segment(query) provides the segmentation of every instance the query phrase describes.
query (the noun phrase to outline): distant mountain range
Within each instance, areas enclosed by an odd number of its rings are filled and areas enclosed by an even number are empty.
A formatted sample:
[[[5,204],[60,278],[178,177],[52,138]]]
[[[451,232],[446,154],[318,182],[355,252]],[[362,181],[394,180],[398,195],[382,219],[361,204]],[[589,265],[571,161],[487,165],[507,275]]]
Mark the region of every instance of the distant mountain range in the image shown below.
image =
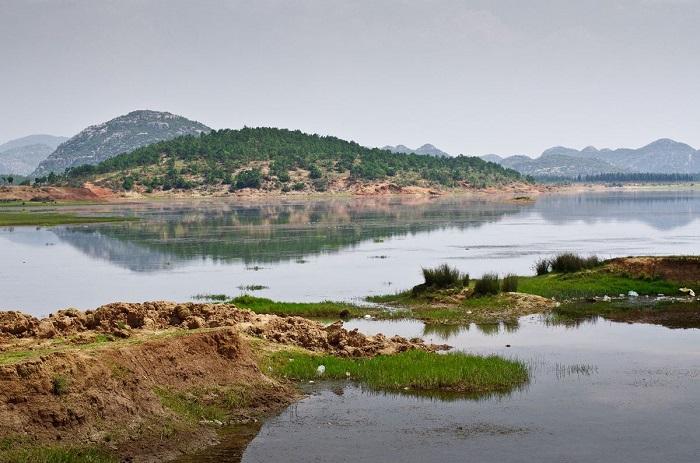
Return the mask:
[[[138,148],[158,142],[175,138],[184,135],[195,135],[212,130],[205,125],[171,113],[146,110],[137,110],[98,125],[90,126],[60,145],[32,172],[31,177],[43,176],[51,172],[61,173],[68,168],[87,164],[94,165],[122,153],[129,153]]]
[[[395,146],[387,145],[381,148],[390,151],[394,153],[403,153],[424,155],[428,155],[438,157],[451,157],[451,155],[439,149],[433,145],[429,144],[425,144],[420,147],[416,149],[411,149],[404,145],[397,145]]]
[[[613,173],[648,173],[671,174],[700,174],[700,152],[687,144],[668,139],[660,139],[638,149],[623,148],[615,149],[599,149],[589,146],[581,150],[558,146],[545,150],[540,157],[533,159],[527,156],[517,155],[504,158],[493,154],[482,156],[482,159],[516,170],[523,174],[539,177],[575,177],[579,175],[591,175]]]
[[[42,134],[31,135],[6,142],[0,146],[0,174],[4,175],[8,174],[25,175],[29,174],[45,159],[57,148],[57,146],[69,138]]]

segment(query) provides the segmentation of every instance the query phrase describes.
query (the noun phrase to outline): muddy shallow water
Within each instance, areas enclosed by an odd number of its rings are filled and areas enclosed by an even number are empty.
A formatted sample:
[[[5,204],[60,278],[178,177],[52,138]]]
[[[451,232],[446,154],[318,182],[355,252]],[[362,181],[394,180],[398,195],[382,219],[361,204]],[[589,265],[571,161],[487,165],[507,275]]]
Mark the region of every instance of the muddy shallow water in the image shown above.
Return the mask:
[[[351,300],[371,294],[382,294],[409,287],[421,281],[420,268],[447,262],[476,277],[487,271],[529,273],[536,258],[565,250],[610,257],[622,255],[700,253],[700,191],[651,191],[647,192],[616,192],[545,196],[534,202],[517,203],[480,200],[467,197],[409,197],[290,200],[271,203],[246,203],[233,200],[199,201],[77,207],[81,213],[127,215],[142,219],[137,222],[41,228],[29,227],[0,228],[0,309],[16,309],[42,316],[66,306],[88,309],[113,301],[187,300],[200,293],[239,295],[249,284],[268,287],[254,294],[275,299],[303,301]]]
[[[232,451],[232,442],[183,461],[267,462],[274,461],[360,461],[451,462],[455,461],[500,462],[558,461],[575,462],[700,462],[700,329],[674,330],[652,325],[614,323],[599,319],[576,327],[548,326],[539,316],[523,317],[518,326],[471,327],[449,332],[427,328],[421,322],[385,322],[351,321],[347,325],[369,333],[380,332],[408,336],[421,335],[436,342],[446,342],[463,351],[486,354],[495,353],[523,360],[531,367],[532,379],[527,386],[506,396],[447,401],[366,390],[352,383],[336,383],[310,386],[308,397],[266,422],[244,451]]]

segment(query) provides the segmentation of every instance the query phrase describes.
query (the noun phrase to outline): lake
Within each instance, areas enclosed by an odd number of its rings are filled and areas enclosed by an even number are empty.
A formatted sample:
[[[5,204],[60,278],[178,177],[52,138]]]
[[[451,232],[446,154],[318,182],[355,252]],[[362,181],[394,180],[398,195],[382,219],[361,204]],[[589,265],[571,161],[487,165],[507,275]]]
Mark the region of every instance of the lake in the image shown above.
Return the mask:
[[[420,268],[447,262],[476,277],[488,271],[529,274],[536,258],[565,250],[604,257],[645,254],[700,254],[700,194],[696,191],[656,191],[652,192],[617,192],[543,196],[533,203],[502,202],[458,196],[432,198],[400,197],[281,201],[268,203],[236,202],[232,200],[87,206],[63,208],[87,214],[112,214],[140,218],[135,222],[43,228],[28,227],[0,228],[0,307],[41,315],[66,307],[88,309],[113,301],[189,300],[198,294],[226,294],[234,296],[246,291],[239,288],[257,284],[268,288],[254,293],[259,296],[294,301],[357,300],[369,295],[389,293],[412,286],[421,280]]]
[[[242,286],[256,284],[270,287],[255,294],[283,300],[359,300],[365,295],[392,292],[419,283],[421,267],[447,262],[476,277],[487,271],[529,273],[536,258],[565,250],[602,256],[684,254],[700,254],[700,195],[694,191],[615,192],[544,196],[534,202],[512,203],[462,197],[418,198],[360,198],[264,203],[213,201],[90,206],[73,208],[85,214],[114,214],[140,218],[137,222],[48,228],[21,227],[0,229],[0,291],[3,309],[18,309],[39,315],[67,306],[90,308],[112,301],[187,300],[200,293],[240,294]],[[700,462],[700,330],[612,322],[599,318],[565,326],[539,314],[510,325],[431,326],[417,321],[351,320],[345,326],[370,334],[416,336],[466,352],[499,355],[524,361],[532,371],[530,383],[506,395],[449,399],[372,391],[351,382],[319,383],[305,387],[308,396],[265,422],[226,430],[222,444],[185,458],[180,462],[357,461],[451,462],[458,461],[499,462],[561,461],[566,462]]]

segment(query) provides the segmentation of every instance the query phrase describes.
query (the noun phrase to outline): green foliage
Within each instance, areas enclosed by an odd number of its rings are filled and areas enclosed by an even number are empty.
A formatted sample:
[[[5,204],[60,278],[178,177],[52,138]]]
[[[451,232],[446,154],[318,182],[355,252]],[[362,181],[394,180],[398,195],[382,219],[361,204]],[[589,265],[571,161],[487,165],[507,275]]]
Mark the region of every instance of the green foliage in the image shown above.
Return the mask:
[[[105,450],[99,448],[68,446],[46,446],[33,444],[27,446],[15,445],[10,448],[6,449],[0,447],[0,461],[16,463],[117,463],[119,459]]]
[[[236,176],[235,185],[236,189],[251,188],[257,189],[261,187],[262,183],[262,172],[258,169],[251,169],[242,171]]]
[[[504,292],[517,292],[518,288],[518,276],[515,274],[509,273],[502,279],[501,286],[501,290]]]
[[[297,182],[292,185],[292,189],[295,191],[303,191],[305,188],[305,183],[301,182]]]
[[[272,128],[244,128],[239,130],[219,130],[197,136],[184,136],[150,145],[109,159],[95,166],[85,165],[69,169],[64,178],[68,183],[75,184],[97,175],[145,167],[157,167],[159,174],[148,173],[150,177],[160,177],[149,187],[166,189],[176,187],[177,179],[185,170],[200,177],[203,184],[225,182],[233,172],[254,162],[270,162],[270,174],[283,183],[290,180],[288,170],[308,169],[311,180],[319,179],[334,171],[340,173],[349,172],[353,180],[360,181],[373,181],[395,176],[414,175],[429,182],[452,186],[458,181],[477,186],[501,185],[522,180],[520,173],[474,157],[461,156],[448,158],[398,153],[369,148],[333,137],[306,134],[301,132]],[[176,170],[174,161],[179,161],[187,167],[181,173]],[[56,179],[46,179],[52,184]]]
[[[461,287],[469,285],[469,275],[461,272],[457,269],[446,264],[443,264],[435,268],[423,268],[422,271],[426,287],[439,288]]]
[[[445,354],[439,354],[417,350],[411,350],[398,354],[356,359],[330,356],[319,356],[294,352],[280,352],[273,355],[270,366],[276,374],[296,380],[318,379],[317,369],[321,364],[326,368],[321,378],[330,379],[351,379],[359,381],[373,388],[404,391],[406,387],[410,390],[430,392],[453,392],[471,394],[485,394],[510,391],[528,381],[528,371],[523,363],[494,356],[486,357],[454,352]]]
[[[134,181],[133,177],[130,176],[126,176],[123,181],[122,186],[123,189],[128,191],[132,189],[134,185]]]
[[[377,313],[377,311],[366,309],[347,303],[329,301],[308,303],[284,302],[279,302],[264,298],[257,297],[249,295],[242,295],[230,301],[238,307],[249,309],[256,313],[265,314],[274,314],[284,316],[298,316],[324,318],[333,318],[360,317],[366,314]]]
[[[601,264],[601,260],[596,256],[583,257],[571,252],[561,253],[550,259],[540,259],[535,263],[534,268],[537,275],[543,275],[550,272],[561,273],[568,273],[577,272],[581,270],[594,268]]]
[[[68,379],[62,376],[58,375],[52,378],[52,390],[51,388],[53,394],[58,396],[63,395],[68,391],[69,384]]]
[[[499,280],[498,274],[494,273],[486,273],[480,279],[475,282],[474,290],[474,294],[479,296],[488,295],[495,295],[499,293],[501,288]]]
[[[644,279],[633,278],[623,275],[611,273],[602,268],[587,271],[572,273],[554,273],[533,277],[519,277],[519,288],[520,292],[539,295],[545,297],[554,297],[558,299],[625,294],[632,289],[642,295],[655,295],[660,293],[669,295],[678,294],[678,284],[662,280]]]

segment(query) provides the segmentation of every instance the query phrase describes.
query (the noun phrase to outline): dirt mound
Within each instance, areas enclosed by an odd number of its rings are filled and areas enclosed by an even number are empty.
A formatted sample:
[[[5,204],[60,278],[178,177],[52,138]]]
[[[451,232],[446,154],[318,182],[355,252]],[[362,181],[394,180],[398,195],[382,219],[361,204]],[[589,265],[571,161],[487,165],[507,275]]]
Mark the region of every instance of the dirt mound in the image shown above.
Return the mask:
[[[700,282],[700,257],[696,256],[681,256],[653,257],[645,256],[643,257],[628,257],[612,259],[606,262],[608,269],[614,272],[626,274],[636,278],[659,278],[667,280],[679,282],[696,283]]]
[[[93,311],[82,312],[74,309],[61,310],[41,320],[19,312],[0,312],[0,339],[4,338],[9,341],[18,338],[43,340],[89,332],[108,333],[121,338],[128,338],[142,331],[156,331],[172,328],[195,329],[234,326],[249,334],[267,339],[277,343],[303,347],[309,350],[347,356],[362,356],[398,352],[413,348],[436,350],[445,346],[427,346],[419,340],[409,340],[399,337],[388,338],[382,335],[366,336],[356,330],[346,331],[339,322],[326,327],[321,323],[300,317],[280,317],[273,315],[259,315],[244,309],[239,309],[230,304],[192,303],[179,303],[156,301],[140,303],[113,303],[102,306]]]
[[[77,200],[98,201],[114,197],[117,195],[111,190],[94,186],[81,188],[69,187],[56,187],[48,186],[44,187],[18,186],[9,187],[0,187],[0,200],[9,201],[13,200],[22,201],[47,201],[70,200]]]
[[[59,441],[72,443],[106,445],[123,457],[139,456],[138,461],[159,460],[163,453],[179,453],[178,444],[183,450],[209,444],[216,438],[214,429],[202,428],[184,430],[186,420],[174,409],[166,406],[158,391],[166,391],[175,396],[205,389],[210,394],[224,394],[233,387],[239,387],[256,396],[250,407],[239,409],[240,415],[275,410],[291,401],[295,394],[288,385],[278,383],[260,372],[247,345],[234,328],[167,339],[151,340],[140,344],[94,351],[75,351],[51,354],[12,365],[0,366],[0,438],[28,438],[41,442]],[[164,432],[168,434],[176,439],[164,439]]]
[[[258,356],[265,350],[280,349],[276,345],[295,346],[317,352],[345,356],[368,356],[394,353],[411,349],[440,350],[448,346],[425,345],[420,339],[388,338],[382,335],[366,336],[356,330],[349,331],[339,322],[327,326],[304,318],[261,315],[226,304],[157,302],[115,303],[102,306],[93,311],[63,310],[42,319],[16,312],[0,312],[0,353],[9,354],[0,368],[0,439],[28,439],[41,443],[56,442],[109,446],[124,458],[138,457],[138,461],[154,461],[213,443],[217,435],[210,425],[200,425],[200,421],[211,423],[216,421],[206,416],[213,408],[225,406],[227,419],[239,421],[280,409],[297,395],[290,385],[266,376],[258,367]],[[99,333],[109,333],[114,342],[96,341]],[[252,337],[265,341],[251,344]]]

